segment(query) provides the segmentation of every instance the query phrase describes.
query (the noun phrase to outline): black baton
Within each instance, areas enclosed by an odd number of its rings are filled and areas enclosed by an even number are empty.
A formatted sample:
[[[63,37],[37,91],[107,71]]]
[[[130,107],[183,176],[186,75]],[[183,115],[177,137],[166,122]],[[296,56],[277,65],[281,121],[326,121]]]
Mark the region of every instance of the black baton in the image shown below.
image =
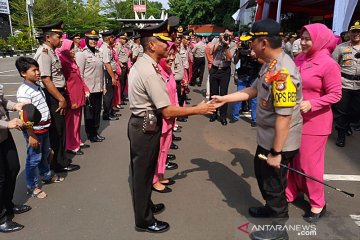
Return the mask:
[[[319,183],[331,188],[338,191],[346,194],[352,197],[354,197],[354,194],[352,193],[347,192],[340,189],[332,186],[317,179],[304,173],[293,168],[289,167],[286,165],[282,163],[280,163],[280,166],[285,168],[296,173],[308,178]],[[263,154],[259,154],[258,157],[261,160],[263,160],[266,161],[268,157]]]

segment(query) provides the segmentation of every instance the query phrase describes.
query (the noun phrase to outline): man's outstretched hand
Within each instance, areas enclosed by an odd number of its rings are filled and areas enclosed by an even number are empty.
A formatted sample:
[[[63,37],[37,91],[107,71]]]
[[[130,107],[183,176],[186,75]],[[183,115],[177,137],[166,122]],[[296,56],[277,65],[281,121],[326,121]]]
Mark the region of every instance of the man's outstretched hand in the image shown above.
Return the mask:
[[[216,106],[215,108],[214,104],[208,102],[207,104],[205,101],[200,102],[197,106],[196,104],[196,108],[198,109],[198,114],[206,115],[207,114],[214,114],[212,113],[216,111]]]
[[[207,103],[210,104],[211,104],[216,108],[218,108],[224,105],[226,102],[224,98],[224,96],[213,95],[211,100]]]

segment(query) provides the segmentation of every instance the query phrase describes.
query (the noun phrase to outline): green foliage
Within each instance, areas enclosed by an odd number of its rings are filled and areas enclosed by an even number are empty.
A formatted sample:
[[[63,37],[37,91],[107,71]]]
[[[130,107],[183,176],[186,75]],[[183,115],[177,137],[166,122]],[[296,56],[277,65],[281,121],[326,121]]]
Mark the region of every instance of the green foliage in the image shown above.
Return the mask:
[[[231,16],[236,12],[239,7],[239,0],[215,0],[211,1],[203,0],[169,0],[169,5],[170,7],[169,14],[172,15],[178,16],[183,24],[213,24],[230,28],[234,28],[234,21]]]
[[[30,38],[29,39],[29,35],[30,34],[21,32],[16,35],[8,37],[8,43],[16,50],[31,50],[33,45],[34,45],[34,40]]]
[[[9,47],[7,41],[4,39],[0,38],[0,52],[5,52],[9,50]]]

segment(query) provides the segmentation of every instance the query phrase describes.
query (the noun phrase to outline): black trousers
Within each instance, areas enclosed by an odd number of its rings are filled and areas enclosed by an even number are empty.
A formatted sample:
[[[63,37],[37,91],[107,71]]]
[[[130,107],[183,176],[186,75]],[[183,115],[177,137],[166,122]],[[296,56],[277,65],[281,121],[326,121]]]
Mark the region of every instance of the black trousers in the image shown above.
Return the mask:
[[[122,68],[121,69],[121,73],[119,77],[121,88],[121,96],[122,102],[125,98],[124,92],[126,85],[127,81],[125,80],[127,80],[127,76],[129,71],[127,64],[128,63],[122,63],[124,67]]]
[[[340,101],[334,105],[333,109],[334,111],[335,124],[339,130],[347,130],[351,122],[357,122],[360,118],[360,90],[356,90],[342,89],[342,97]]]
[[[254,166],[257,182],[263,198],[266,202],[266,206],[270,211],[272,216],[278,218],[288,218],[288,205],[285,194],[285,190],[287,186],[287,169],[282,167],[280,169],[276,169],[268,165],[266,161],[259,159],[258,155],[263,153],[266,157],[269,153],[269,150],[267,150],[258,145],[255,156],[254,161]],[[282,163],[286,165],[292,161],[295,156],[298,152],[298,150],[294,151],[284,152],[282,154]]]
[[[182,107],[183,106],[186,99],[186,95],[184,92],[182,93],[181,79],[180,81],[176,81],[176,87],[178,99],[179,105],[180,106]]]
[[[139,227],[145,227],[155,222],[155,219],[153,215],[152,208],[153,204],[151,200],[152,186],[152,182],[157,162],[160,145],[161,128],[162,120],[160,116],[158,119],[159,131],[152,133],[143,133],[142,129],[143,125],[143,118],[138,118],[131,116],[128,125],[128,136],[130,143],[130,154],[131,158],[130,165],[131,172],[130,173],[132,196],[135,218],[135,224]]]
[[[16,183],[16,179],[20,169],[19,159],[15,143],[11,134],[8,130],[8,138],[4,141],[0,143],[0,225],[6,221],[6,213],[12,213],[14,205],[12,201]]]
[[[108,72],[105,69],[105,83],[106,93],[103,98],[103,118],[106,118],[110,116],[113,112],[112,107],[114,95],[114,87],[112,84],[112,80]],[[114,74],[116,74],[115,72]]]
[[[211,100],[211,96],[216,95],[225,96],[228,92],[228,88],[230,80],[231,72],[231,71],[230,67],[219,69],[218,69],[213,66],[210,70],[209,75],[210,73],[210,98]],[[227,114],[227,110],[228,104],[224,104],[220,109],[220,117],[221,119],[225,119]]]
[[[92,119],[85,119],[85,130],[88,137],[96,137],[98,133],[98,130],[100,126],[100,119],[102,104],[102,97],[103,93],[101,92],[96,92],[94,93],[90,93],[90,95],[89,100],[93,108],[93,115]]]
[[[203,80],[203,76],[205,67],[205,57],[200,57],[202,58],[194,58],[193,70],[193,74],[191,79],[190,84],[194,84],[196,83],[196,79],[199,78],[199,80],[198,84],[201,85]]]
[[[49,129],[50,141],[50,145],[54,153],[53,161],[51,163],[51,169],[55,170],[61,168],[68,166],[70,163],[69,159],[65,157],[65,145],[66,137],[65,120],[65,116],[60,114],[60,112],[56,112],[59,106],[58,100],[53,97],[45,88],[44,90],[48,106],[50,110],[51,118],[51,124]],[[65,97],[65,88],[58,88],[58,91]]]

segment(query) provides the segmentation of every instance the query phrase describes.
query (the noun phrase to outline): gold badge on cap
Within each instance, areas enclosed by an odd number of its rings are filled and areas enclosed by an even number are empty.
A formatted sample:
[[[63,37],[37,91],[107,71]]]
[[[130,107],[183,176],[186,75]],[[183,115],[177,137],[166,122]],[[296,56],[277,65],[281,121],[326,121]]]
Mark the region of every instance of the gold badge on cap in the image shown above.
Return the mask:
[[[96,33],[95,30],[92,30],[91,33],[93,35],[97,34]]]
[[[358,22],[357,20],[354,25],[355,26],[359,26],[360,24],[359,20]]]
[[[184,30],[182,26],[179,26],[177,30],[179,33],[182,33]]]
[[[127,33],[124,33],[124,36],[127,37]]]

